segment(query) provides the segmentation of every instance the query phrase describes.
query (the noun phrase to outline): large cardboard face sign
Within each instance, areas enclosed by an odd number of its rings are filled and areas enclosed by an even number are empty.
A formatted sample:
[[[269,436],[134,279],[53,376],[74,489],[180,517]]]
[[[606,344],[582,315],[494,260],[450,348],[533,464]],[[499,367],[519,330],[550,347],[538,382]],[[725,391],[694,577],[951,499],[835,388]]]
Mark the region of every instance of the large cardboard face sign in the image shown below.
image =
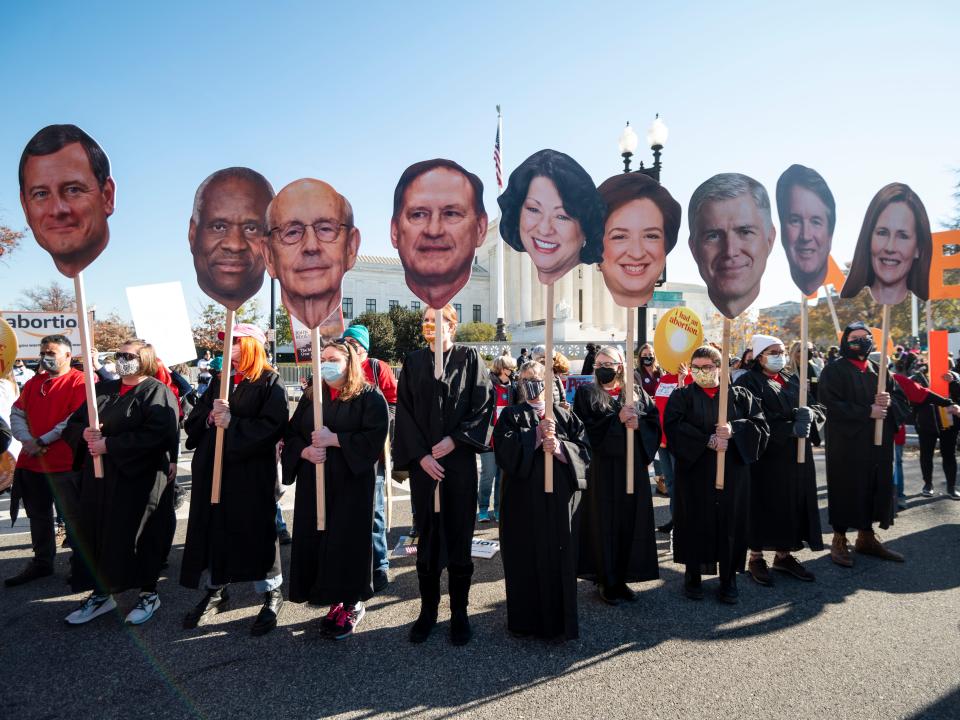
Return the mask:
[[[607,210],[603,236],[603,254],[599,268],[609,291],[617,305],[630,308],[646,305],[652,297],[656,281],[662,276],[668,253],[676,246],[682,214],[681,206],[657,181],[641,173],[622,173],[603,181],[598,190]]]
[[[390,232],[392,245],[397,248],[408,288],[429,308],[441,308],[448,304],[470,279],[476,251],[483,243],[487,228],[487,215],[483,206],[483,185],[479,178],[456,163],[445,158],[419,162],[408,167],[401,176],[395,190]]]
[[[711,301],[725,318],[734,319],[756,301],[768,257],[774,247],[776,232],[772,221],[770,201],[766,189],[757,181],[743,174],[724,173],[713,176],[698,187],[690,200],[688,216],[690,231],[689,246],[705,284]]]
[[[279,280],[282,302],[292,316],[311,329],[320,327],[323,338],[339,335],[342,330],[342,283],[344,274],[355,265],[360,243],[360,232],[354,225],[353,211],[349,202],[326,182],[309,178],[294,181],[282,189],[269,205],[267,212],[267,236],[264,245],[264,256],[270,276]]]
[[[196,192],[188,233],[189,242],[199,285],[205,294],[234,312],[259,291],[263,283],[265,264],[261,247],[264,238],[266,210],[274,195],[273,187],[261,174],[245,167],[233,167],[215,171],[201,183]]]
[[[785,251],[793,280],[805,296],[815,295],[819,287],[823,285],[827,275],[833,235],[836,221],[836,208],[833,194],[822,176],[814,170],[794,163],[779,177],[776,188],[776,198],[781,234],[781,243]]]
[[[908,289],[925,302],[929,297],[929,275],[933,244],[928,216],[921,200],[906,184],[892,183],[879,190],[868,207],[860,232],[852,264],[840,296],[845,298],[854,297],[867,285],[876,303],[883,305],[895,305],[905,300]]]
[[[116,188],[110,173],[109,159],[97,142],[75,125],[52,125],[44,128],[31,138],[22,154],[19,167],[20,199],[29,226],[39,245],[50,254],[59,272],[67,277],[74,278],[101,254],[109,242],[108,218],[114,211]]]
[[[540,282],[546,285],[553,283],[581,263],[593,264],[601,261],[603,250],[604,205],[589,174],[571,156],[546,148],[531,155],[511,173],[506,189],[498,198],[501,211],[500,231],[504,241],[517,251],[528,253],[537,271]]]

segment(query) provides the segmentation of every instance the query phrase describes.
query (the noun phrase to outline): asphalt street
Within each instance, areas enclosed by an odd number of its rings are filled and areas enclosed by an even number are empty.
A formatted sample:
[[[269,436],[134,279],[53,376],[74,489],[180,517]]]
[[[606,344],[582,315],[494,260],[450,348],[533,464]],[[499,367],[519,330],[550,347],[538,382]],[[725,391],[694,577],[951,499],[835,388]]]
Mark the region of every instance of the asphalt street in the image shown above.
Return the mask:
[[[682,568],[671,563],[668,538],[658,534],[662,579],[636,586],[639,602],[614,608],[601,604],[591,583],[579,584],[580,640],[558,644],[516,639],[506,634],[501,559],[478,560],[470,608],[475,637],[467,647],[455,648],[447,640],[449,612],[444,598],[439,625],[424,646],[410,645],[405,636],[419,608],[413,558],[393,561],[391,585],[368,603],[368,614],[353,637],[341,642],[321,638],[317,627],[323,609],[285,603],[277,630],[256,639],[248,634],[260,601],[249,585],[233,588],[234,608],[198,630],[181,630],[181,617],[201,596],[176,584],[186,524],[180,521],[170,567],[159,587],[162,605],[151,622],[136,628],[122,626],[122,616],[135,604],[135,591],[118,596],[119,610],[81,627],[68,627],[62,620],[82,598],[65,585],[67,550],[59,551],[55,576],[0,592],[0,718],[444,718],[733,718],[960,719],[960,502],[920,496],[919,467],[913,450],[906,456],[908,505],[882,539],[907,557],[904,565],[858,556],[853,570],[833,566],[826,552],[798,554],[818,578],[812,585],[778,576],[774,588],[763,588],[740,576],[741,604],[722,607],[711,598],[716,579],[706,581],[707,599],[696,603],[681,596]],[[15,574],[31,554],[26,519],[9,528],[7,494],[0,502],[0,578]],[[398,499],[391,544],[409,528],[409,505]],[[822,458],[818,453],[821,507],[826,503]],[[497,530],[493,524],[477,526],[480,537],[495,538]],[[655,499],[658,522],[666,520],[666,500]],[[181,479],[189,484],[189,457],[181,463]],[[282,500],[289,523],[294,493]]]

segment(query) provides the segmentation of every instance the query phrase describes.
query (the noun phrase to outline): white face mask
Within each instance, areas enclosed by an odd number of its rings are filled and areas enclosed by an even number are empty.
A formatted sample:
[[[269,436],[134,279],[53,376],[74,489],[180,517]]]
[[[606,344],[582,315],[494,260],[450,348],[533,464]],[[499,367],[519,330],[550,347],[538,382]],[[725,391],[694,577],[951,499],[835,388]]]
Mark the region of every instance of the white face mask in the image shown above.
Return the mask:
[[[774,355],[764,356],[764,367],[769,371],[774,373],[778,372],[784,368],[786,363],[785,355]]]
[[[532,401],[528,400],[527,404],[537,411],[538,415],[542,415],[545,411],[545,401]]]
[[[140,371],[140,362],[138,358],[129,360],[117,359],[116,364],[116,368],[118,376],[125,377],[135,375]]]

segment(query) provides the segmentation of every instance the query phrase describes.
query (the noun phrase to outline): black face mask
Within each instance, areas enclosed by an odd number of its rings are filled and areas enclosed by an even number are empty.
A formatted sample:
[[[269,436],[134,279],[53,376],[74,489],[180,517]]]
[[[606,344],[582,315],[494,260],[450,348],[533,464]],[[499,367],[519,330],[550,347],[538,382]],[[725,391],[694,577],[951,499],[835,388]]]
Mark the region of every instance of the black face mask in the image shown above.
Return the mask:
[[[640,361],[643,366],[652,366],[655,360],[651,357],[642,357],[641,356]]]
[[[853,340],[848,340],[847,344],[848,348],[848,357],[860,358],[868,356],[873,349],[873,339],[869,336],[864,337]]]
[[[545,385],[544,381],[535,379],[526,379],[521,381],[523,385],[525,395],[527,400],[536,400],[543,392]]]
[[[602,386],[610,383],[616,378],[616,370],[612,368],[596,368],[595,374],[598,381]]]

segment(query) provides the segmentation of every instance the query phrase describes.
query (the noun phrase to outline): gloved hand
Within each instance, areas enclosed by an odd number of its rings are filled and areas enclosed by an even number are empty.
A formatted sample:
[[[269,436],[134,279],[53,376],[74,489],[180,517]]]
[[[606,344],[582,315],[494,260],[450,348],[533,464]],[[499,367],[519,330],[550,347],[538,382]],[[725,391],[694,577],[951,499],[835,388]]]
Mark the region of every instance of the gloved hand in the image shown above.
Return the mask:
[[[795,411],[792,435],[799,438],[805,438],[809,436],[812,422],[812,413],[809,407],[801,406]]]

